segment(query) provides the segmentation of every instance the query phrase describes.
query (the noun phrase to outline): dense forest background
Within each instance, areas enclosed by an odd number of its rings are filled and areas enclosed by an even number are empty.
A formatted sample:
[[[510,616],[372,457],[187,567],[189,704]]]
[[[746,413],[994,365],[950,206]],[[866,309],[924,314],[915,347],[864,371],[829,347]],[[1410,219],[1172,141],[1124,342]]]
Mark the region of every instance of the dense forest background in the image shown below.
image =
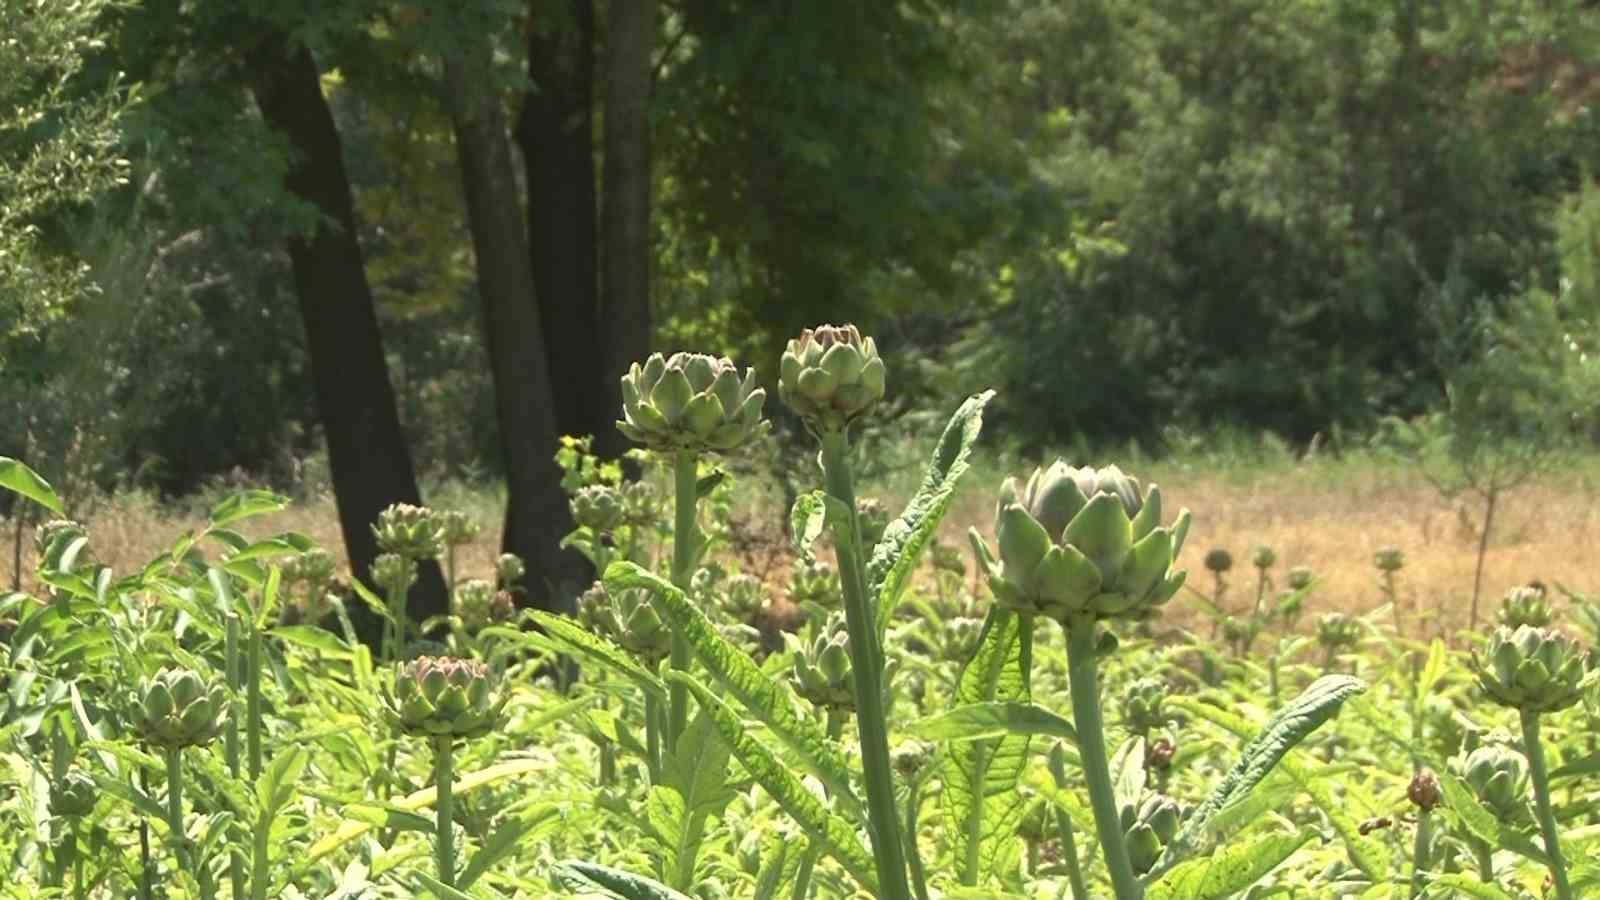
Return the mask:
[[[0,451],[26,459],[71,494],[138,485],[176,497],[232,472],[282,487],[326,467],[358,571],[373,552],[365,525],[386,503],[418,498],[418,475],[506,480],[505,540],[552,580],[572,562],[553,548],[570,523],[552,457],[557,434],[586,433],[614,456],[617,374],[651,349],[720,351],[771,374],[781,343],[804,325],[853,319],[890,354],[899,407],[945,409],[956,393],[996,386],[996,431],[1022,447],[1137,445],[1152,453],[1229,430],[1334,446],[1374,433],[1384,418],[1443,410],[1494,384],[1492,408],[1513,432],[1529,410],[1561,410],[1559,429],[1594,434],[1600,405],[1590,364],[1600,301],[1600,205],[1590,185],[1600,154],[1600,12],[1577,0],[904,0],[894,3],[703,0],[356,0],[340,3],[1,0],[13,46],[2,52],[8,108],[40,110],[0,122],[0,163],[26,176],[42,145],[62,149],[56,187],[0,223],[25,239],[34,268],[0,269]]]

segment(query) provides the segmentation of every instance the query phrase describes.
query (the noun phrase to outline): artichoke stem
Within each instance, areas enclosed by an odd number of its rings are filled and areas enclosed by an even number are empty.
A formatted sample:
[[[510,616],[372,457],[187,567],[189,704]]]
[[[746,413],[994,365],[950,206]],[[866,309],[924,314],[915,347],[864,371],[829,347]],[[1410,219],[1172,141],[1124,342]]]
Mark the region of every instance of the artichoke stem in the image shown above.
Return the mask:
[[[860,535],[849,457],[848,436],[843,429],[821,432],[821,460],[827,493],[845,507],[847,534],[836,536],[835,542],[848,631],[858,726],[873,852],[879,881],[880,896],[889,900],[907,900],[910,896],[905,860],[899,833],[899,814],[895,800],[882,686],[883,666],[879,645],[875,605],[866,595],[864,574],[859,554]]]
[[[1133,871],[1124,840],[1105,747],[1103,722],[1100,705],[1095,642],[1095,621],[1092,615],[1080,613],[1067,619],[1069,684],[1080,755],[1101,845],[1117,900],[1142,900],[1143,890]]]
[[[184,845],[186,834],[184,825],[182,800],[183,786],[181,755],[181,749],[175,746],[164,749],[168,782],[168,803],[167,814],[170,839],[172,842],[179,869],[188,869],[187,853]]]
[[[262,651],[262,634],[252,623],[247,639],[247,659],[245,669],[245,676],[247,692],[247,747],[249,776],[253,784],[260,776],[263,766],[262,733],[263,729],[261,686]]]
[[[679,450],[674,459],[675,495],[672,577],[673,584],[687,595],[690,590],[698,540],[696,521],[698,494],[698,476],[697,455],[692,450]],[[669,715],[666,745],[668,752],[675,752],[679,738],[687,726],[688,710],[688,689],[685,684],[675,681],[670,685],[669,702]],[[673,670],[687,672],[691,662],[691,650],[685,637],[674,624],[671,629],[670,665]]]
[[[1420,898],[1425,890],[1425,876],[1429,866],[1429,846],[1431,842],[1431,810],[1419,807],[1413,854],[1414,865],[1411,887],[1411,898]]]
[[[1078,856],[1072,823],[1066,812],[1058,807],[1054,807],[1054,815],[1073,900],[1089,900],[1090,896],[1082,872]],[[1068,786],[1068,781],[1063,760],[1052,754],[1050,765],[1052,777],[1058,789],[1065,790]]]
[[[811,877],[820,848],[815,842],[808,842],[797,870],[791,896],[792,900],[804,900],[808,897]],[[829,709],[826,715],[826,730],[828,738],[832,743],[841,739],[848,716],[845,712],[833,709]]]
[[[1472,837],[1471,842],[1478,869],[1479,879],[1487,884],[1496,884],[1495,879],[1491,847],[1480,838]]]
[[[1539,712],[1525,709],[1519,710],[1530,774],[1534,790],[1536,811],[1549,862],[1549,868],[1558,900],[1571,900],[1574,896],[1569,882],[1566,865],[1559,842],[1559,831],[1551,804],[1548,773],[1545,757],[1540,740]]]
[[[655,785],[661,782],[662,751],[661,744],[661,717],[660,703],[653,695],[645,694],[645,714],[647,766],[651,784]]]
[[[226,616],[225,631],[225,679],[230,690],[235,696],[243,689],[242,664],[239,642],[240,619],[237,614],[231,612]],[[230,774],[236,779],[240,778],[241,762],[241,752],[239,728],[236,716],[228,715],[224,727],[224,759]],[[233,897],[245,897],[245,878],[242,858],[236,854],[229,854],[229,878]],[[235,837],[242,833],[235,828]]]
[[[439,880],[447,886],[455,887],[455,858],[453,824],[453,781],[452,736],[442,735],[434,738],[434,748],[436,784],[436,829],[435,844]]]

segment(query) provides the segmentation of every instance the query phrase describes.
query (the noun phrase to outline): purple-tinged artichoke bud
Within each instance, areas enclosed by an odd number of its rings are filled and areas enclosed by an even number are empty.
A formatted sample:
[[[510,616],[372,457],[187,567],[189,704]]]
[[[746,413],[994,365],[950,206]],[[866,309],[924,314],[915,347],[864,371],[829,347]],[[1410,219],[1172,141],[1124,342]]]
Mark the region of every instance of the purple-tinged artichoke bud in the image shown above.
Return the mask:
[[[1553,611],[1543,589],[1525,584],[1512,589],[1504,596],[1498,616],[1500,624],[1513,629],[1525,625],[1540,628],[1549,626],[1554,618]]]
[[[226,690],[220,685],[207,686],[195,672],[180,668],[164,668],[143,685],[135,729],[141,738],[154,747],[172,749],[207,744],[220,732],[222,716],[228,706]]]
[[[1315,579],[1314,573],[1309,567],[1298,566],[1290,569],[1287,575],[1286,582],[1289,589],[1295,591],[1302,591],[1311,586]]]
[[[490,604],[489,611],[490,622],[501,623],[509,622],[515,618],[517,609],[515,597],[509,590],[497,590]]]
[[[779,395],[782,402],[818,433],[839,432],[871,411],[885,396],[886,370],[872,338],[862,336],[856,326],[821,325],[803,331],[799,337],[789,341],[780,361]]]
[[[624,523],[624,510],[622,496],[616,488],[606,485],[596,484],[586,486],[578,490],[571,499],[571,511],[576,525],[600,532],[610,532]]]
[[[1144,735],[1154,729],[1163,727],[1168,723],[1163,704],[1167,694],[1167,685],[1161,678],[1151,676],[1139,679],[1129,686],[1123,702],[1123,723],[1130,733]]]
[[[68,770],[63,777],[51,783],[49,789],[49,810],[52,815],[63,818],[79,818],[89,815],[93,810],[99,795],[99,788],[91,777],[79,769],[74,768]]]
[[[1529,773],[1526,758],[1514,749],[1500,744],[1486,744],[1475,749],[1458,762],[1459,773],[1466,784],[1473,790],[1480,802],[1494,814],[1497,819],[1506,824],[1519,825],[1528,819]]]
[[[1489,639],[1484,660],[1475,660],[1479,687],[1494,701],[1510,708],[1537,713],[1555,712],[1568,707],[1580,701],[1586,666],[1586,659],[1575,641],[1558,631],[1524,625],[1513,630],[1504,626],[1498,627]]]
[[[371,572],[373,580],[380,586],[388,590],[395,591],[408,589],[417,580],[417,566],[413,559],[397,553],[384,553],[377,556],[373,562]]]
[[[1431,769],[1423,767],[1417,771],[1407,788],[1407,797],[1421,811],[1430,812],[1438,807],[1443,801],[1443,789],[1437,776]]]
[[[1400,548],[1393,546],[1386,546],[1379,549],[1374,555],[1374,564],[1380,572],[1389,573],[1397,572],[1404,568],[1405,562],[1405,554]]]
[[[441,542],[447,547],[459,547],[468,544],[479,536],[482,531],[482,525],[463,512],[454,510],[438,512]]]
[[[1152,769],[1159,772],[1169,770],[1178,749],[1170,738],[1161,737],[1151,742],[1147,748],[1146,759],[1147,765]]]
[[[1233,565],[1233,556],[1227,549],[1218,547],[1210,550],[1205,554],[1203,562],[1206,569],[1214,574],[1219,575],[1230,571]]]
[[[809,645],[803,645],[792,635],[786,633],[785,638],[795,652],[792,666],[793,682],[797,694],[822,709],[853,710],[855,706],[852,665],[849,648],[849,635],[842,615],[835,613],[827,621]]]
[[[1263,570],[1269,569],[1276,564],[1277,558],[1276,551],[1270,546],[1263,544],[1255,547],[1252,552],[1252,565],[1258,569]]]
[[[734,450],[761,436],[770,427],[762,412],[766,390],[757,387],[754,369],[746,369],[742,376],[729,359],[701,354],[677,353],[668,358],[654,353],[642,364],[634,363],[622,378],[623,418],[616,426],[629,439],[652,450],[669,452],[679,450],[724,452]]]
[[[397,554],[412,560],[437,559],[443,551],[443,530],[437,514],[430,508],[397,502],[382,511],[372,529],[380,549],[387,553]]]
[[[393,690],[384,699],[384,713],[393,728],[404,734],[427,737],[477,738],[493,730],[500,720],[505,701],[498,698],[496,679],[485,664],[476,660],[434,656],[420,656],[400,666],[395,674]]]
[[[525,576],[525,566],[523,560],[514,553],[502,553],[496,560],[496,576],[498,585],[502,588],[507,589],[513,588]]]
[[[1025,485],[1010,477],[1001,485],[997,505],[996,528],[998,561],[981,542],[976,542],[997,602],[1024,615],[1040,615],[1061,620],[1086,613],[1097,619],[1128,617],[1168,601],[1183,584],[1185,573],[1171,571],[1189,527],[1190,513],[1182,510],[1171,526],[1159,525],[1162,509],[1160,489],[1153,485],[1141,496],[1139,481],[1112,465],[1102,469],[1072,467],[1059,460],[1047,468],[1036,469]]]

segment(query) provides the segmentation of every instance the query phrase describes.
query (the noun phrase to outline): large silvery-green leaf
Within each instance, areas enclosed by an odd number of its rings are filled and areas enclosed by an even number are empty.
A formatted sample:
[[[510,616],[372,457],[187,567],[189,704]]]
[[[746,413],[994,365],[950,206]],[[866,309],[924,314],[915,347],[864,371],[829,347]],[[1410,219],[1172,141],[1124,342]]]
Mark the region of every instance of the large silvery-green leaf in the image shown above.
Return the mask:
[[[552,871],[552,880],[558,885],[568,890],[596,893],[619,900],[692,900],[688,896],[649,878],[588,861],[566,860],[556,864]]]
[[[762,671],[747,654],[724,639],[694,603],[669,582],[630,562],[617,562],[608,567],[604,577],[608,590],[617,591],[638,588],[648,589],[660,612],[688,641],[695,654],[716,681],[777,736],[823,782],[845,810],[864,820],[861,804],[851,788],[848,763],[839,747],[829,740],[821,725],[798,709],[799,700],[788,686],[775,680]]]
[[[726,785],[730,759],[729,745],[722,739],[708,713],[702,710],[689,725],[680,738],[676,751],[663,759],[663,784],[651,788],[646,801],[646,814],[654,830],[661,838],[666,879],[673,887],[687,891],[695,886],[695,867],[707,820],[720,814],[736,793]]]
[[[961,742],[996,738],[1008,735],[1038,735],[1061,738],[1076,743],[1077,737],[1074,727],[1068,720],[1036,704],[1011,701],[989,701],[959,706],[914,722],[907,729],[911,734],[927,740]]]
[[[1300,835],[1271,835],[1257,839],[1249,843],[1235,844],[1204,857],[1190,860],[1179,864],[1150,886],[1146,894],[1146,900],[1218,900],[1236,895],[1273,870],[1309,840],[1310,834]]]
[[[877,598],[877,622],[881,639],[894,606],[949,506],[958,482],[968,469],[970,452],[981,430],[983,409],[995,393],[991,390],[969,397],[951,417],[925,470],[923,481],[900,516],[888,525],[881,540],[873,550],[866,566],[867,596]]]
[[[984,875],[1006,867],[1007,860],[1017,852],[1015,825],[1025,809],[1018,783],[1026,762],[1030,738],[1026,733],[1007,733],[1003,736],[973,741],[948,742],[942,755],[942,800],[956,866],[962,885],[976,886]],[[976,652],[961,673],[952,701],[952,708],[999,702],[1025,703],[1029,700],[1032,647],[1032,621],[995,606],[986,620]]]
[[[877,894],[877,876],[872,856],[862,844],[853,825],[831,811],[761,742],[748,734],[733,709],[692,678],[679,672],[668,672],[667,680],[687,685],[704,711],[745,769],[779,805],[783,810],[803,828],[814,843],[833,857],[869,892]]]
[[[1210,827],[1211,821],[1223,808],[1241,800],[1272,771],[1293,747],[1335,715],[1345,700],[1366,690],[1366,683],[1348,675],[1324,675],[1273,715],[1255,736],[1246,743],[1239,760],[1187,820],[1185,826],[1169,845],[1150,877],[1157,877],[1187,857],[1207,846],[1215,837]],[[1181,708],[1221,724],[1238,734],[1248,733],[1247,727],[1235,717],[1187,698],[1177,697],[1170,701]],[[1296,771],[1289,773],[1306,786],[1306,780]]]
[[[643,690],[660,698],[666,697],[666,689],[658,677],[638,662],[632,654],[605,638],[586,630],[569,617],[544,611],[533,611],[529,614],[543,631],[547,642],[608,669],[632,681]],[[539,636],[529,636],[530,640],[538,641]]]

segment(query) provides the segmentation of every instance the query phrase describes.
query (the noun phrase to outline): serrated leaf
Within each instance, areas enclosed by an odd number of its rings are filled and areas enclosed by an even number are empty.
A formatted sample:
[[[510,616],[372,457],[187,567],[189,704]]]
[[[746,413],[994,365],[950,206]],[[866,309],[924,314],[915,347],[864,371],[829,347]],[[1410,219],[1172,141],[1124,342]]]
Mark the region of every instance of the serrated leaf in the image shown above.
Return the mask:
[[[919,720],[908,726],[908,733],[926,740],[960,742],[995,738],[1007,735],[1034,735],[1060,738],[1076,743],[1076,733],[1070,721],[1038,705],[1012,701],[989,701],[962,705]]]
[[[1475,876],[1457,873],[1428,876],[1426,891],[1423,896],[1429,898],[1452,898],[1469,897],[1481,900],[1515,900],[1515,895],[1508,893],[1496,885],[1482,882]]]
[[[256,489],[243,491],[228,496],[214,506],[208,516],[212,528],[220,528],[249,517],[279,511],[287,507],[289,503],[288,498],[269,491]]]
[[[528,613],[536,625],[543,629],[547,637],[567,648],[574,654],[598,664],[632,681],[644,690],[663,700],[666,696],[666,689],[658,677],[643,666],[627,651],[605,638],[587,631],[567,616],[546,611],[535,610]]]
[[[1030,737],[1025,734],[1008,734],[1003,737],[947,744],[942,752],[942,802],[961,883],[972,887],[987,874],[1006,868],[1005,861],[1018,850],[1014,824],[1024,811],[1023,797],[1016,788],[1026,761]],[[972,659],[964,666],[951,701],[956,708],[982,703],[1003,702],[1028,703],[1032,660],[1032,621],[997,606],[991,608]]]
[[[54,490],[49,483],[32,469],[23,463],[10,457],[0,456],[0,487],[5,487],[43,506],[58,515],[64,515],[62,503]]]
[[[1323,675],[1294,699],[1279,709],[1244,747],[1239,760],[1188,819],[1184,827],[1169,845],[1153,872],[1159,874],[1200,849],[1210,840],[1209,819],[1223,808],[1247,795],[1293,747],[1336,714],[1345,700],[1366,690],[1365,683],[1348,675]],[[1204,716],[1207,705],[1195,702],[1190,698],[1174,698],[1180,707]]]
[[[1234,844],[1201,858],[1189,860],[1179,864],[1148,887],[1146,900],[1221,900],[1244,890],[1277,867],[1310,839],[1310,834],[1296,835],[1270,835],[1245,844]]]
[[[981,431],[983,410],[995,392],[989,390],[968,398],[951,417],[924,471],[923,481],[901,514],[889,524],[867,563],[865,572],[867,596],[876,598],[880,641],[900,595],[949,506],[956,487],[968,468],[970,453]]]
[[[592,862],[571,860],[556,863],[552,870],[552,879],[560,886],[572,891],[596,892],[618,900],[692,900],[688,896],[649,878]]]
[[[826,787],[845,811],[864,821],[861,804],[850,785],[850,768],[842,752],[813,718],[798,711],[799,700],[788,685],[775,680],[757,667],[747,654],[724,639],[697,606],[676,586],[629,562],[617,562],[608,567],[604,577],[608,590],[647,589],[664,618],[688,641],[695,654],[715,680],[789,748]]]
[[[736,713],[728,705],[691,677],[676,671],[668,673],[667,679],[688,686],[699,704],[743,766],[784,811],[800,825],[818,846],[832,856],[870,893],[877,893],[877,880],[873,859],[861,842],[853,825],[827,809],[767,747],[746,732]]]
[[[668,883],[675,888],[689,891],[695,884],[695,866],[707,819],[720,814],[735,794],[726,785],[730,759],[730,748],[720,735],[708,714],[702,710],[680,736],[676,752],[663,759],[665,789],[676,797],[677,819],[667,825],[666,868]]]

